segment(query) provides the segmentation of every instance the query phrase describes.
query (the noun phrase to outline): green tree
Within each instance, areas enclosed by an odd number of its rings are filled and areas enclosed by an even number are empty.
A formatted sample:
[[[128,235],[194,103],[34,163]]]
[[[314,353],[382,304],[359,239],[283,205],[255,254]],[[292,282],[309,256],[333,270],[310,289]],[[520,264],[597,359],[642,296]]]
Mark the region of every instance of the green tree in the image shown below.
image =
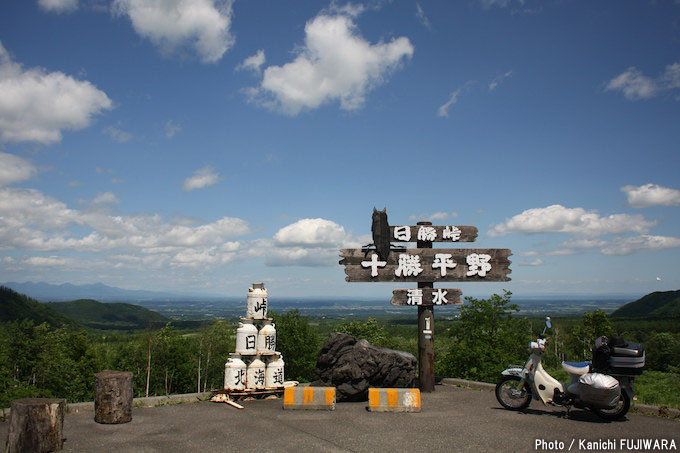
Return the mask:
[[[92,400],[93,374],[99,370],[104,360],[91,346],[91,338],[83,331],[72,331],[65,328],[53,330],[46,324],[34,325],[33,321],[25,320],[6,324],[0,330],[0,404],[7,406],[11,400],[24,397],[61,397],[70,402]]]
[[[145,396],[146,386],[146,371],[148,360],[147,356],[149,335],[139,335],[139,336],[114,343],[109,345],[112,350],[107,368],[123,371],[129,371],[133,373],[133,390],[136,397],[141,397]]]
[[[184,393],[194,388],[194,367],[189,342],[182,338],[174,327],[169,322],[167,325],[155,333],[152,342],[151,393],[160,394]]]
[[[606,314],[603,310],[597,309],[592,312],[586,311],[583,316],[581,323],[573,328],[569,339],[567,343],[569,350],[569,355],[570,360],[590,360],[592,357],[592,349],[597,338],[604,335],[611,336],[614,332],[613,326]]]
[[[364,322],[353,320],[355,321],[346,321],[340,324],[337,329],[337,332],[348,334],[353,336],[358,339],[365,339],[374,346],[384,347],[388,347],[388,338],[386,329],[373,318],[370,318]]]
[[[78,401],[91,400],[93,396],[93,375],[100,370],[102,362],[96,355],[90,345],[90,339],[84,331],[71,332],[63,328],[47,332],[43,346],[38,356],[37,379],[37,386],[52,395],[65,398],[69,401]]]
[[[646,365],[648,369],[674,373],[680,373],[680,335],[666,332],[660,332],[651,336],[644,346],[646,353]]]
[[[199,392],[217,388],[222,388],[224,379],[224,365],[230,353],[235,350],[235,345],[234,330],[232,325],[226,321],[219,320],[201,329],[197,338],[196,367],[196,377],[197,383],[196,388]]]
[[[452,338],[452,343],[443,360],[439,362],[437,374],[442,375],[490,382],[498,378],[499,372],[513,362],[521,361],[526,352],[526,345],[531,337],[531,324],[527,318],[514,318],[511,314],[520,310],[516,304],[510,304],[511,292],[505,291],[503,296],[496,294],[487,299],[466,298],[467,303],[461,307],[459,320],[448,330]]]
[[[321,346],[319,338],[310,325],[307,317],[302,316],[298,309],[294,309],[282,314],[270,312],[275,324],[277,333],[277,349],[282,353],[285,364],[286,379],[296,380],[309,382],[313,379],[317,356]]]

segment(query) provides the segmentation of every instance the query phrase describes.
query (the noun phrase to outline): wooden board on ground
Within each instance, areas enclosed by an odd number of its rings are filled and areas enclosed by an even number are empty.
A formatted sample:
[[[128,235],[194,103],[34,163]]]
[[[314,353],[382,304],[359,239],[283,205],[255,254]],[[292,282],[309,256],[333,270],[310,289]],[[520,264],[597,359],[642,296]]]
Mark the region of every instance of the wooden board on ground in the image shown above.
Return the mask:
[[[266,389],[254,390],[248,389],[240,391],[235,391],[224,389],[211,390],[213,395],[222,394],[228,395],[232,400],[239,400],[243,398],[252,397],[258,399],[265,398],[269,396],[282,396],[284,392],[284,388],[278,388],[276,389]]]

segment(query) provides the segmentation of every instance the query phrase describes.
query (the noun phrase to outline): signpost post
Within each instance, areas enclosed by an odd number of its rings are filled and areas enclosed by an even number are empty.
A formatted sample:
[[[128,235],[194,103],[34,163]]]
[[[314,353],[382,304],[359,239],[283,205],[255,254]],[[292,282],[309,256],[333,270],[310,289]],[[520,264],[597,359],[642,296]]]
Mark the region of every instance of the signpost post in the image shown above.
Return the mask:
[[[434,361],[434,318],[433,313],[434,309],[432,304],[422,304],[418,306],[418,324],[419,386],[421,391],[429,392],[434,391],[435,382]],[[431,235],[419,235],[416,246],[420,249],[432,249],[432,239]],[[417,285],[422,292],[432,294],[434,285],[434,281],[420,281]],[[419,222],[418,225],[424,228],[431,228],[431,222]],[[448,266],[441,269],[446,270]]]
[[[440,282],[490,282],[509,281],[510,249],[432,248],[433,242],[474,242],[477,236],[477,228],[470,226],[434,226],[429,222],[420,222],[414,226],[389,226],[390,240],[399,243],[416,242],[416,249],[390,249],[389,254],[381,259],[377,250],[365,249],[341,249],[341,259],[339,263],[345,266],[346,280],[350,282],[417,282],[417,289],[394,289],[391,304],[396,305],[414,305],[418,307],[418,338],[419,386],[421,391],[434,391],[434,321],[433,306],[438,305],[461,305],[461,290],[453,288],[435,288],[434,284]]]

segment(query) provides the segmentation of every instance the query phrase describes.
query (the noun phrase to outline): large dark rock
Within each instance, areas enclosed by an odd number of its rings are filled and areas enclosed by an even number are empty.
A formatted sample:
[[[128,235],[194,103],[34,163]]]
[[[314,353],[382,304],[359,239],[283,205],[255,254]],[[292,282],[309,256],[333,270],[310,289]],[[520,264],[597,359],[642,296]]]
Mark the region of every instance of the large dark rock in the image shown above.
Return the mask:
[[[316,372],[316,380],[310,385],[319,386],[336,386],[336,401],[367,401],[369,387],[394,388],[405,388],[414,387],[416,380],[417,360],[412,354],[401,351],[377,347],[362,339],[358,341],[352,336],[340,333],[333,333],[322,348],[317,359]]]

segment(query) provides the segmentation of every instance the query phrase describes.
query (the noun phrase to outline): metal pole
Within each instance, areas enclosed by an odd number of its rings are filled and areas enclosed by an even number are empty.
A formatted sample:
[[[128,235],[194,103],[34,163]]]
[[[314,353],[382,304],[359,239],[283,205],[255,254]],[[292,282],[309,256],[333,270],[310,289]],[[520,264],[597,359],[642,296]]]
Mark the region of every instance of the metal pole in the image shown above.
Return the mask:
[[[433,305],[418,305],[418,341],[419,387],[421,391],[427,392],[431,392],[435,390],[434,356],[434,326]],[[423,290],[423,294],[427,291],[431,291],[435,282],[418,282],[418,288]],[[418,239],[417,244],[417,248],[432,248],[432,241],[419,241]],[[421,226],[431,226],[432,222],[418,222],[417,225]]]

